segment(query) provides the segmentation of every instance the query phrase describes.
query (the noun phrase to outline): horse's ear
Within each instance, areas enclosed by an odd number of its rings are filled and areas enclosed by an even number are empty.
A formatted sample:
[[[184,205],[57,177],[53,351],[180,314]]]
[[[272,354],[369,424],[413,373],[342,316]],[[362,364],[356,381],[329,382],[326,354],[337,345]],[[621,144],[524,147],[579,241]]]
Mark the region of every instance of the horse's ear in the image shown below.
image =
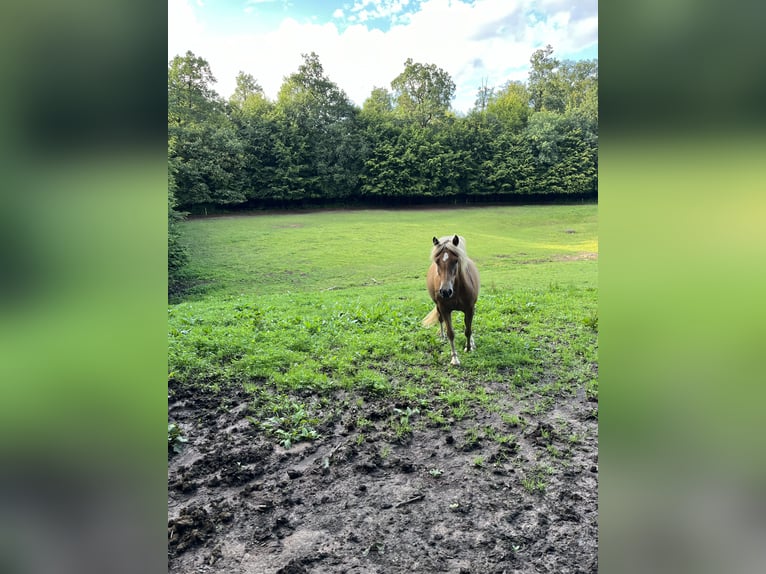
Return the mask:
[[[434,245],[435,245],[435,246],[439,244],[439,240],[434,236],[432,240]]]
[[[455,246],[457,246],[459,243],[459,236],[457,235],[455,235],[452,241]]]

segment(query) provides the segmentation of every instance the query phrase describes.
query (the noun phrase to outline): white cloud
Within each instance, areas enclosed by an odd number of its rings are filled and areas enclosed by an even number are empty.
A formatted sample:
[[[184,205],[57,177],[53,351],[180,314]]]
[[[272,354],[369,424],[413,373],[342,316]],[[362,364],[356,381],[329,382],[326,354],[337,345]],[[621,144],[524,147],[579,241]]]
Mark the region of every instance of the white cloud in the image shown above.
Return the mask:
[[[355,3],[351,10],[353,12],[359,12],[361,20],[394,17],[405,9],[409,4],[409,0],[367,0]]]
[[[342,9],[338,8],[333,13],[333,18],[340,19],[344,17],[344,13]]]
[[[186,0],[168,0],[168,32],[169,62],[175,55],[183,55],[188,50],[195,52],[202,51],[206,45],[203,40],[205,27],[197,20],[194,9]]]
[[[226,98],[233,92],[237,72],[241,70],[253,75],[263,87],[268,97],[275,98],[284,77],[296,71],[302,60],[301,53],[317,52],[328,76],[360,106],[375,86],[390,89],[390,82],[404,69],[404,61],[410,56],[417,62],[436,64],[448,72],[457,86],[457,96],[453,103],[454,109],[464,112],[472,107],[478,87],[484,79],[489,86],[500,86],[509,80],[526,79],[529,58],[536,49],[551,43],[557,57],[564,58],[596,44],[598,23],[596,0],[522,0],[518,2],[503,0],[476,0],[473,4],[456,0],[426,0],[415,10],[406,11],[408,2],[404,0],[357,1],[344,19],[336,12],[332,15],[338,23],[299,22],[292,18],[284,18],[276,30],[266,33],[232,36],[210,36],[195,18],[188,0],[169,0],[169,52],[172,56],[190,49],[208,61],[218,82],[215,89]],[[363,18],[388,18],[391,27],[386,31],[366,27]],[[538,22],[531,14],[532,9],[543,17]]]

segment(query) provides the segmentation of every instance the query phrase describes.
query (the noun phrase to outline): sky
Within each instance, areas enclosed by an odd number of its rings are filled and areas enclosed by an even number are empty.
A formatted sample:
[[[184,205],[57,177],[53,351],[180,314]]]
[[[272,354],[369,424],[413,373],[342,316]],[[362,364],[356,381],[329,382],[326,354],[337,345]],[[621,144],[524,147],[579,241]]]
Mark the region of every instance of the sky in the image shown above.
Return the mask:
[[[598,0],[338,0],[318,1],[296,0],[168,0],[168,61],[189,51],[207,61],[217,82],[213,88],[227,99],[235,89],[237,73],[242,71],[253,76],[263,88],[267,97],[274,100],[285,77],[297,71],[304,53],[316,52],[327,76],[341,88],[357,106],[361,106],[376,86],[390,90],[391,81],[402,72],[407,58],[423,64],[434,64],[449,73],[457,88],[451,109],[466,114],[474,105],[478,89],[483,85],[499,88],[509,80],[527,80],[531,53],[550,44],[556,58],[574,60],[598,58]]]

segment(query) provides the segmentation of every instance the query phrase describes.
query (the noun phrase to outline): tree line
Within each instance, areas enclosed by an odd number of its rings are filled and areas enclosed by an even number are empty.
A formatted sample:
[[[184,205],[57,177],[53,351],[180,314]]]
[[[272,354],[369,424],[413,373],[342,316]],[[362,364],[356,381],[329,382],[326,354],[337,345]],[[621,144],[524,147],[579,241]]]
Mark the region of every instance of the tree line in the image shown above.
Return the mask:
[[[316,53],[305,54],[297,71],[285,77],[275,100],[269,100],[253,75],[239,72],[234,93],[226,101],[214,90],[215,79],[207,61],[191,52],[173,58],[168,67],[169,266],[182,266],[185,255],[177,243],[179,212],[221,209],[295,206],[309,204],[327,204],[529,200],[544,197],[567,198],[596,197],[598,160],[598,60],[568,61],[555,58],[551,45],[532,53],[527,82],[511,81],[500,87],[479,87],[474,107],[465,115],[450,110],[456,87],[449,74],[437,66],[406,60],[403,71],[385,87],[375,87],[360,108],[328,77]]]
[[[343,90],[328,77],[316,53],[305,54],[297,71],[286,77],[274,102],[268,99],[254,77],[241,71],[236,78],[236,90],[226,101],[212,88],[216,81],[206,61],[190,52],[171,60],[168,71],[168,142],[169,172],[178,208],[194,210],[202,206],[266,205],[277,202],[287,205],[304,200],[339,202],[357,200],[384,201],[491,197],[497,199],[534,195],[595,196],[597,192],[597,60],[558,61],[549,46],[532,54],[528,82],[510,82],[498,88],[479,87],[474,109],[460,117],[449,109],[456,87],[448,73],[434,65],[406,60],[403,72],[391,81],[389,89],[376,86],[360,108],[353,104]]]

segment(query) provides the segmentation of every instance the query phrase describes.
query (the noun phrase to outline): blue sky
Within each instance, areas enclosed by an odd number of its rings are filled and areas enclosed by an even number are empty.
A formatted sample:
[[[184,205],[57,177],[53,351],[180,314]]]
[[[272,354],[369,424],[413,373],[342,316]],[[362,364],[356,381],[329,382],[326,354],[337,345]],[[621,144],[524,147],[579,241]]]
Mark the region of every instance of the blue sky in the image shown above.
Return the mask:
[[[553,46],[555,56],[561,59],[589,59],[598,57],[597,0],[354,0],[344,1],[270,0],[168,0],[168,60],[189,50],[208,61],[217,80],[215,88],[224,98],[232,94],[239,70],[251,74],[263,87],[268,98],[275,98],[284,77],[296,71],[302,61],[301,53],[317,52],[328,76],[360,107],[375,86],[390,89],[390,82],[403,71],[406,58],[426,64],[435,64],[448,72],[456,85],[456,97],[452,103],[453,110],[465,113],[474,105],[477,89],[483,84],[499,87],[509,80],[526,80],[530,57],[535,50],[549,44]]]

